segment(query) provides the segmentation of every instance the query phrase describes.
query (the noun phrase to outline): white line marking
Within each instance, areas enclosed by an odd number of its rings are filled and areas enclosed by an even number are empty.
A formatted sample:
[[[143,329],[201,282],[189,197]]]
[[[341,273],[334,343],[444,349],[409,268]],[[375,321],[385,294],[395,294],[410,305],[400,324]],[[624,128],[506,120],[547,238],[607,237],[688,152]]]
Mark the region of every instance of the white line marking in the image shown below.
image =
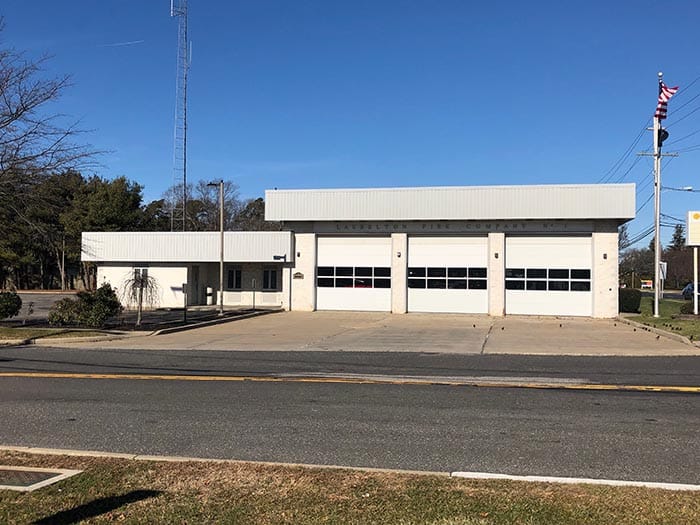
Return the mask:
[[[617,480],[584,478],[563,477],[533,476],[514,475],[494,473],[466,472],[458,472],[451,472],[451,477],[456,477],[470,479],[492,479],[535,482],[551,483],[574,484],[586,484],[616,486],[641,487],[661,489],[666,490],[689,491],[700,491],[700,485],[673,483]]]

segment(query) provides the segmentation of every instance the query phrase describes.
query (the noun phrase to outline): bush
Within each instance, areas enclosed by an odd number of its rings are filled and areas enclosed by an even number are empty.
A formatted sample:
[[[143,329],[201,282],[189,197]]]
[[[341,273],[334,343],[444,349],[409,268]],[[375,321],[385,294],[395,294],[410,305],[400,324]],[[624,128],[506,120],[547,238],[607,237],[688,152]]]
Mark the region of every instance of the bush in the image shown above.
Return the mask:
[[[22,306],[22,301],[18,294],[14,292],[0,292],[0,319],[3,319],[17,316],[21,310]]]
[[[64,298],[53,304],[48,315],[48,321],[50,325],[57,326],[71,326],[79,324],[79,304],[77,300],[69,298]]]
[[[639,312],[641,301],[641,291],[637,289],[625,288],[621,288],[619,291],[619,312],[635,313]]]
[[[119,314],[122,308],[115,292],[109,284],[104,284],[94,292],[79,292],[76,299],[65,298],[52,305],[48,318],[49,324],[58,326],[77,325],[93,328],[102,327],[109,318]]]
[[[694,305],[693,301],[686,301],[681,305],[680,310],[679,309],[680,314],[688,314],[693,315],[694,313]]]

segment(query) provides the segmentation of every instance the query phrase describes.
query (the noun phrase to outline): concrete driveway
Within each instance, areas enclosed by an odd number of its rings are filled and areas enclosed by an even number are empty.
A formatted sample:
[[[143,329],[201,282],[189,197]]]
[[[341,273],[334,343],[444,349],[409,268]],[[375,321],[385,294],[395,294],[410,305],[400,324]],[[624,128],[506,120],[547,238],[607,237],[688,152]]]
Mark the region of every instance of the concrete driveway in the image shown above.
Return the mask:
[[[645,356],[654,355],[700,355],[700,349],[615,320],[567,319],[526,317],[490,318],[492,317],[440,314],[415,314],[395,315],[382,313],[338,312],[282,312],[162,336],[142,336],[113,341],[69,344],[71,347],[82,346],[94,348],[170,349],[300,351],[367,351],[475,354],[614,355]]]

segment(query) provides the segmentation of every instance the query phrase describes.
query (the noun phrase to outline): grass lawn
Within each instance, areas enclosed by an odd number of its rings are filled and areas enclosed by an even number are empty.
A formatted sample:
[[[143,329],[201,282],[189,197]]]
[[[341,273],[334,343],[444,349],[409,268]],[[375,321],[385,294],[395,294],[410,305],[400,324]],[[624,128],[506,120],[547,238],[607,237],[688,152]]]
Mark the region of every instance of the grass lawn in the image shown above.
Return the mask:
[[[0,491],[0,523],[76,523],[84,518],[91,523],[215,523],[274,524],[363,523],[456,525],[515,524],[668,524],[679,525],[700,523],[700,498],[697,492],[679,492],[654,489],[569,485],[499,481],[472,481],[440,476],[272,466],[244,463],[152,462],[104,458],[31,455],[17,452],[0,452],[0,464],[84,469],[82,474],[31,493]]]
[[[686,301],[667,299],[659,301],[659,318],[653,318],[653,297],[642,297],[641,301],[640,310],[641,315],[628,318],[634,321],[665,330],[683,335],[695,341],[700,340],[700,319],[680,319],[676,317],[680,315],[679,311],[681,306]]]
[[[83,337],[90,337],[98,335],[105,335],[104,332],[95,331],[47,328],[0,327],[0,340],[7,339],[22,339],[45,338]]]

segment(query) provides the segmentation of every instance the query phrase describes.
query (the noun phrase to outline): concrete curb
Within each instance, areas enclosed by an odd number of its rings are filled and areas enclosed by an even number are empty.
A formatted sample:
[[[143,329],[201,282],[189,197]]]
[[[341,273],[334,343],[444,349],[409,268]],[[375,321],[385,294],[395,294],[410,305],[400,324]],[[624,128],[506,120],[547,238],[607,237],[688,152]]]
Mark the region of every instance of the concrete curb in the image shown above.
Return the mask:
[[[675,334],[661,329],[633,321],[622,317],[618,317],[617,320],[631,326],[652,332],[665,337],[685,344],[692,347],[700,346],[700,345],[692,341],[686,337],[679,334]]]
[[[336,465],[257,461],[229,459],[157,455],[120,453],[98,451],[17,446],[0,446],[0,451],[17,452],[40,455],[57,455],[77,457],[112,458],[139,461],[170,462],[188,462],[211,463],[238,465],[258,465],[276,467],[292,467],[325,470],[334,470],[338,469],[364,472],[387,473],[394,473],[414,475],[450,477],[450,472],[432,471],[422,471],[399,469],[393,469]]]
[[[250,318],[273,313],[281,312],[283,310],[258,310],[252,312],[236,316],[224,317],[182,326],[178,326],[157,330],[149,334],[152,336],[165,335],[203,327],[221,324]]]
[[[44,337],[8,340],[0,340],[0,347],[5,346],[24,346],[28,345],[45,346],[59,346],[64,343],[94,342],[115,340],[130,337],[134,337],[138,335],[148,335],[146,334],[136,334],[124,333],[122,334],[107,334],[103,336],[75,337],[56,338]]]
[[[164,335],[209,326],[250,318],[273,313],[281,312],[283,310],[256,310],[256,311],[236,316],[231,316],[193,323],[188,325],[165,328],[149,332],[144,331],[140,333],[130,332],[107,334],[104,336],[55,338],[43,337],[23,339],[14,339],[0,340],[0,347],[7,346],[24,346],[28,345],[45,346],[59,346],[64,343],[79,343],[102,342],[135,337],[142,337]]]

